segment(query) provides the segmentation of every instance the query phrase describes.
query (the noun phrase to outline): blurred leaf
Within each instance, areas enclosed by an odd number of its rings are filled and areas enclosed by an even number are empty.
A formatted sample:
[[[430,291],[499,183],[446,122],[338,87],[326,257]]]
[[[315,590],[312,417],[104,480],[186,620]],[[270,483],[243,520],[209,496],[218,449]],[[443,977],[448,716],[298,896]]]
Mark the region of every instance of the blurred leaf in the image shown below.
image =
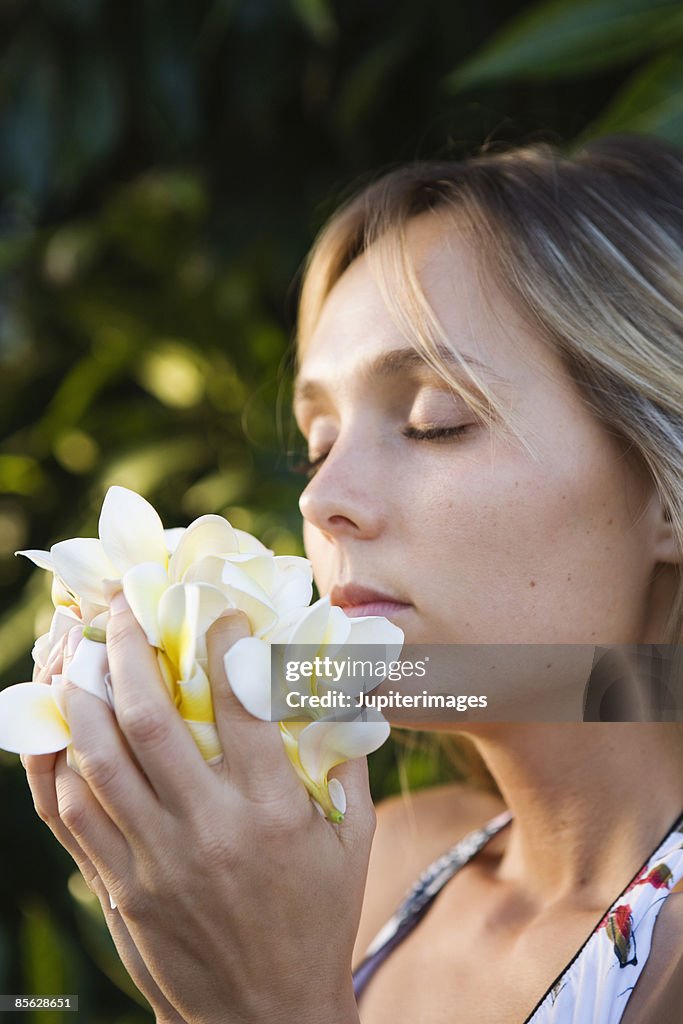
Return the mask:
[[[43,476],[39,465],[35,459],[29,456],[16,454],[5,454],[0,456],[0,492],[28,495],[35,493],[43,483]]]
[[[62,17],[77,27],[85,27],[94,23],[102,7],[103,0],[50,0],[50,14]]]
[[[137,376],[141,384],[161,402],[174,408],[186,408],[199,404],[204,392],[204,380],[201,367],[190,345],[181,339],[160,339],[146,355],[139,368]]]
[[[104,158],[109,155],[118,140],[122,127],[123,97],[115,69],[108,55],[101,51],[96,53],[87,52],[69,69],[63,101],[64,105],[63,122],[59,140],[59,175],[64,184],[71,188],[80,184],[83,178]]]
[[[40,199],[50,183],[57,117],[57,104],[59,93],[57,60],[51,48],[40,37],[31,39],[28,35],[17,39],[5,59],[2,69],[3,108],[0,120],[0,178],[6,186]]]
[[[192,141],[200,127],[201,110],[199,102],[195,69],[191,60],[191,39],[185,36],[181,18],[156,19],[152,19],[145,37],[146,47],[144,66],[147,81],[143,96],[145,107],[147,129],[151,136],[157,138],[165,147],[175,150]]]
[[[211,460],[212,452],[207,459],[207,451],[203,439],[185,436],[181,435],[176,439],[167,439],[152,444],[140,445],[128,453],[119,455],[107,468],[102,479],[102,495],[111,485],[118,484],[128,487],[145,495],[151,495],[162,483],[173,479],[173,474],[192,467],[201,468],[206,462]]]
[[[291,0],[292,7],[300,20],[319,43],[324,44],[330,43],[337,36],[337,28],[329,0]]]
[[[95,403],[100,392],[111,380],[115,373],[125,365],[127,352],[122,350],[116,363],[108,363],[100,359],[97,352],[78,361],[63,378],[43,417],[38,423],[34,431],[34,439],[41,445],[50,447],[55,437],[79,424],[88,408]]]
[[[73,901],[79,929],[84,945],[93,961],[114,984],[142,1007],[147,1008],[148,1004],[131,979],[120,958],[110,933],[107,927],[99,900],[87,887],[80,872],[75,872],[69,877],[68,888]]]
[[[640,132],[661,137],[683,146],[683,54],[679,52],[662,56],[647,64],[622,90],[597,120],[591,123],[577,143],[596,135],[626,132]]]
[[[33,574],[21,597],[17,599],[11,611],[5,615],[0,623],[0,673],[4,673],[11,667],[27,656],[32,648],[36,635],[35,626],[36,618],[42,610],[48,607],[52,610],[49,595],[44,588],[44,573],[40,572]],[[16,679],[12,682],[20,682],[25,680]]]
[[[350,72],[345,80],[337,106],[337,120],[342,131],[348,135],[354,131],[362,121],[370,117],[387,95],[391,82],[391,74],[397,69],[405,55],[407,40],[401,35],[389,38],[365,55]]]
[[[68,938],[53,920],[48,907],[37,901],[25,909],[21,938],[24,973],[24,992],[39,995],[78,994],[72,968],[72,957]],[[71,1018],[71,1013],[51,1010],[27,1011],[25,1018],[35,1024],[62,1024]]]
[[[572,77],[624,63],[660,47],[675,43],[683,38],[683,6],[679,0],[545,0],[524,12],[500,31],[483,48],[447,77],[445,85],[453,90],[480,84],[512,79],[527,80]]]

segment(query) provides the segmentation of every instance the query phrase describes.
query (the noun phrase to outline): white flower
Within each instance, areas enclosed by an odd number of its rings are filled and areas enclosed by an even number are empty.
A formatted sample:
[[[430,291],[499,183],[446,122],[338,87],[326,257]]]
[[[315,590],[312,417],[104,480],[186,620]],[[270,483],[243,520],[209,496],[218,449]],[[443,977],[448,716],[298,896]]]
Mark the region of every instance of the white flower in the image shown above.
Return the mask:
[[[262,720],[279,721],[283,741],[293,767],[325,814],[333,820],[341,820],[346,804],[345,791],[337,779],[328,779],[329,771],[343,761],[371,753],[387,739],[391,727],[376,709],[361,710],[355,707],[358,696],[379,684],[381,677],[374,678],[369,686],[367,677],[353,672],[351,665],[372,655],[373,661],[387,664],[397,659],[403,643],[403,631],[383,617],[348,617],[326,597],[311,606],[301,615],[284,620],[263,639],[251,637],[240,639],[225,655],[225,668],[234,693],[249,712]],[[328,678],[314,675],[290,683],[286,666],[327,658],[337,661],[333,689],[348,698],[348,708],[332,714],[326,709],[308,705],[294,714],[287,695],[296,694],[298,699],[304,693],[321,697],[332,688]],[[347,658],[344,651],[350,647],[355,655]],[[358,659],[359,647],[363,649],[363,659]]]
[[[246,613],[253,635],[238,642],[226,656],[226,668],[235,693],[250,713],[280,722],[283,741],[292,764],[320,808],[333,820],[341,820],[346,802],[342,786],[327,773],[341,761],[369,753],[385,741],[390,728],[379,712],[363,711],[363,721],[312,714],[310,722],[293,721],[285,683],[277,686],[271,707],[271,645],[280,643],[290,659],[312,648],[331,656],[349,644],[372,644],[379,660],[395,660],[404,639],[401,630],[379,617],[350,619],[326,598],[309,607],[312,593],[312,575],[309,560],[295,556],[276,556],[252,535],[234,528],[218,515],[204,515],[185,528],[165,529],[155,509],[141,495],[117,485],[108,490],[99,518],[99,538],[76,538],[55,543],[49,551],[17,551],[53,574],[52,598],[55,610],[49,631],[35,641],[32,653],[37,671],[45,666],[73,625],[83,625],[83,637],[65,671],[69,681],[114,706],[105,641],[110,599],[121,590],[156,654],[163,682],[205,759],[214,764],[223,757],[217,733],[208,674],[206,635],[214,620],[233,607]],[[9,687],[0,693],[0,747],[19,753],[46,753],[68,748],[71,738],[60,686],[33,682]],[[358,681],[349,674],[334,685],[353,697],[359,692]],[[324,680],[315,680],[315,688],[324,691]]]

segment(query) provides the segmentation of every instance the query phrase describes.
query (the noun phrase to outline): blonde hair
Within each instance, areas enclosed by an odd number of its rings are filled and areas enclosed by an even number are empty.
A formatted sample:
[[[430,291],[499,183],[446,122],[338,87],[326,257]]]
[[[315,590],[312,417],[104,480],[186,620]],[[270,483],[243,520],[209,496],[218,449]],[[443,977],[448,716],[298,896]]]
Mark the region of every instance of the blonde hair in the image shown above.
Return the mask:
[[[428,161],[401,167],[386,174],[344,203],[320,232],[306,263],[299,305],[297,345],[304,352],[330,290],[356,257],[367,254],[387,307],[403,334],[491,428],[515,437],[536,457],[513,417],[468,363],[460,363],[467,384],[454,374],[439,351],[449,343],[425,297],[409,255],[405,229],[411,218],[424,213],[451,217],[453,226],[476,240],[480,274],[492,275],[507,297],[559,356],[598,420],[625,443],[625,452],[645,465],[665,505],[679,548],[683,552],[683,153],[657,139],[625,135],[600,138],[568,156],[546,142],[499,152],[483,153],[462,162]],[[661,642],[683,643],[683,574],[678,566],[679,584]]]

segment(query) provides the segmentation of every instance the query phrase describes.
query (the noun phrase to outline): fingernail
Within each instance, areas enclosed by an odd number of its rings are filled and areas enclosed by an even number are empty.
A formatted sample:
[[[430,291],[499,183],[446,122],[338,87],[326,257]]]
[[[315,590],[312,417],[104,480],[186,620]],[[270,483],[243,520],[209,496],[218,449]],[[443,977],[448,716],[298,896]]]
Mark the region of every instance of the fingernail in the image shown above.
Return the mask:
[[[112,616],[128,610],[129,607],[123,592],[119,591],[113,598],[110,605],[110,610]]]

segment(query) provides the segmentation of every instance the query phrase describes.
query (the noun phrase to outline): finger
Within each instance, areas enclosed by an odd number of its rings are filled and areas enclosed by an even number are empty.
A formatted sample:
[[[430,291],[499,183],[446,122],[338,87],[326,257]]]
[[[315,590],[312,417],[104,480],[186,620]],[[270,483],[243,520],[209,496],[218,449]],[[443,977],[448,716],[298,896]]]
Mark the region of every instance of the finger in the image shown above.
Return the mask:
[[[215,777],[204,761],[187,728],[174,707],[160,673],[155,653],[120,592],[113,600],[107,630],[107,648],[116,717],[120,728],[161,803],[171,810],[185,810],[194,806],[197,794]]]
[[[62,751],[57,757],[54,775],[54,787],[58,819],[71,838],[65,845],[76,861],[78,851],[82,851],[110,893],[128,873],[132,859],[129,846],[125,837],[99,804],[86,782],[67,765],[66,752]],[[54,830],[61,843],[63,834],[59,828],[60,835]]]
[[[67,786],[60,809],[60,798],[57,792],[56,774],[67,772],[77,780],[78,776],[66,767],[66,753],[62,751],[57,754],[24,757],[27,764],[27,779],[36,811],[40,819],[45,822],[60,843],[74,859],[86,882],[91,887],[98,875],[97,869],[67,824],[73,824],[74,815],[81,814],[85,818],[89,811],[79,812],[78,805],[79,796],[72,786]],[[124,864],[125,855],[119,844],[117,860]],[[61,816],[61,812],[64,808],[66,812],[66,822]],[[98,815],[98,809],[90,807],[93,815]],[[106,829],[108,824],[103,820],[99,825]],[[76,821],[76,829],[81,832],[81,825]],[[87,794],[80,795],[87,801]]]
[[[123,833],[144,838],[149,836],[160,816],[161,809],[157,796],[132,756],[117,723],[114,713],[101,699],[67,682],[62,689],[72,741],[72,747],[81,776],[107,815]]]
[[[250,635],[248,620],[244,613],[234,610],[223,615],[212,625],[207,634],[207,648],[210,679],[217,729],[226,760],[226,773],[232,782],[246,795],[262,799],[271,793],[278,798],[307,802],[303,788],[296,776],[285,751],[278,723],[260,720],[249,713],[234,695],[225,670],[224,658],[227,652],[237,640]]]

